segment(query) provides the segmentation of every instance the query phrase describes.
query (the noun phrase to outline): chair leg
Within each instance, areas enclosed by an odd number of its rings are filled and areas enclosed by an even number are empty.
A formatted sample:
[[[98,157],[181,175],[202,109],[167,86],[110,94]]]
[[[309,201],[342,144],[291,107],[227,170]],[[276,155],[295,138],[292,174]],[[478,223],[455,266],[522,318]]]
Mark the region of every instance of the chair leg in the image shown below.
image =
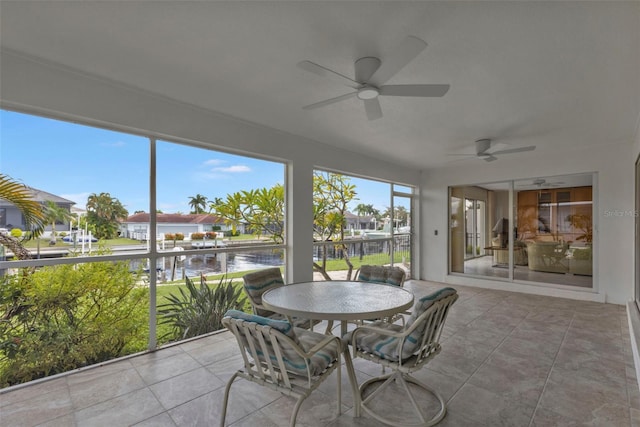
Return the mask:
[[[343,354],[347,371],[349,377],[349,381],[351,385],[354,402],[355,418],[360,417],[361,413],[360,394],[358,389],[357,380],[351,357],[349,352],[349,348],[345,347]]]
[[[225,392],[221,417],[220,427],[224,427],[224,425],[226,417],[227,406],[228,402],[229,394],[231,386],[238,374],[237,371],[229,380],[225,388]]]
[[[297,415],[301,406],[303,402],[307,396],[305,395],[306,396],[301,396],[297,401],[290,419],[290,427],[295,427]]]

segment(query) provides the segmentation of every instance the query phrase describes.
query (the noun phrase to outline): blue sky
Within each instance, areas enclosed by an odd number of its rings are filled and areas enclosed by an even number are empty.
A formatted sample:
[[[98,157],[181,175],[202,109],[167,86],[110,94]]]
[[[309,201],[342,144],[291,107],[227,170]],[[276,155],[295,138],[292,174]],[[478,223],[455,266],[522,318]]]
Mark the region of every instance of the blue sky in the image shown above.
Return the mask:
[[[49,192],[76,202],[76,207],[83,208],[90,193],[107,192],[122,202],[130,214],[138,210],[149,212],[148,187],[149,165],[149,144],[147,138],[113,131],[1,110],[0,115],[0,172],[35,188]],[[242,190],[267,187],[284,182],[284,168],[282,164],[161,141],[157,142],[157,208],[167,213],[189,213],[188,197],[201,194],[212,200],[216,197],[225,198],[227,194]],[[359,200],[351,203],[351,209],[359,203],[372,204],[382,212],[389,204],[389,184],[353,178],[351,183],[356,185]]]

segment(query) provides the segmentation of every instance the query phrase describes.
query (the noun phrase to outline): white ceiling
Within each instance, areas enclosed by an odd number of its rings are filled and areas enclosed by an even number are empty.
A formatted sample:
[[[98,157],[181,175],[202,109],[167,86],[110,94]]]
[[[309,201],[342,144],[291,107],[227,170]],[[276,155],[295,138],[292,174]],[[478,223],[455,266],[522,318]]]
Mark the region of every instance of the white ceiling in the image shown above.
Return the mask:
[[[0,6],[0,44],[4,48],[52,61],[148,91],[329,144],[419,168],[437,167],[455,159],[445,153],[472,147],[475,139],[490,138],[514,147],[537,144],[538,150],[504,156],[491,165],[578,147],[632,142],[640,111],[640,2],[517,2],[289,1],[226,2],[146,1],[1,1]],[[420,37],[430,46],[387,83],[392,84],[431,83],[452,85],[444,98],[381,98],[384,118],[368,122],[361,101],[353,99],[312,111],[302,111],[302,106],[349,92],[348,88],[296,68],[297,61],[310,60],[352,77],[354,60],[364,56],[386,57],[408,34]],[[482,161],[468,158],[455,164]]]

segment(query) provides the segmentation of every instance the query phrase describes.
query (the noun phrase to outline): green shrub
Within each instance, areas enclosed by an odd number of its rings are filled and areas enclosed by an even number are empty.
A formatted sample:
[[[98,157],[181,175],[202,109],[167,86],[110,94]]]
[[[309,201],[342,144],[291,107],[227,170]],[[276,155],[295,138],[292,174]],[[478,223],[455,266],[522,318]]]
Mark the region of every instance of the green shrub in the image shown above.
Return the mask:
[[[221,277],[219,282],[214,288],[208,285],[205,278],[201,275],[199,287],[186,276],[186,288],[179,288],[179,293],[166,296],[167,303],[158,305],[159,324],[172,326],[171,338],[186,339],[224,328],[221,321],[225,313],[230,309],[242,310],[245,304],[246,298],[241,287],[234,287],[230,278],[227,282],[225,276]]]
[[[215,232],[209,231],[205,233],[207,239],[216,239],[217,237],[217,233]]]
[[[20,273],[0,278],[0,353],[0,387],[17,384],[97,363],[145,349],[148,335],[148,302],[145,289],[136,287],[137,275],[130,272],[128,262],[96,262],[83,264],[44,267],[30,274]]]
[[[10,235],[13,237],[18,238],[22,237],[23,233],[23,232],[21,229],[17,228],[13,228],[12,230],[11,228]]]
[[[59,235],[59,236],[64,238],[65,237],[67,236],[67,233],[63,231],[64,232],[60,232]]]
[[[191,233],[191,240],[203,240],[204,238],[204,233],[195,232],[197,233]]]
[[[182,241],[183,241],[185,237],[183,233],[175,233],[175,240]]]
[[[165,240],[175,240],[175,235],[170,233],[165,233],[164,236]]]

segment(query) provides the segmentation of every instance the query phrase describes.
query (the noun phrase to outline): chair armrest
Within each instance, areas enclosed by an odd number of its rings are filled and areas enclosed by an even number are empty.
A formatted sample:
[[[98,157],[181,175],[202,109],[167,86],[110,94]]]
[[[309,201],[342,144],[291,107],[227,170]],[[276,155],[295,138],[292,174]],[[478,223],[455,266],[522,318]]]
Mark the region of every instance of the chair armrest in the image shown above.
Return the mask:
[[[338,347],[341,351],[343,349],[342,342],[339,337],[335,336],[327,335],[326,338],[319,342],[306,352],[304,357],[308,358],[316,353],[320,350],[328,345],[333,341],[337,341]]]
[[[363,325],[358,327],[353,331],[352,336],[351,344],[354,349],[356,348],[356,340],[358,333],[366,331],[370,331],[386,336],[400,338],[404,338],[408,335],[406,330],[398,331],[394,331],[384,328],[379,328],[374,326],[368,325]]]

